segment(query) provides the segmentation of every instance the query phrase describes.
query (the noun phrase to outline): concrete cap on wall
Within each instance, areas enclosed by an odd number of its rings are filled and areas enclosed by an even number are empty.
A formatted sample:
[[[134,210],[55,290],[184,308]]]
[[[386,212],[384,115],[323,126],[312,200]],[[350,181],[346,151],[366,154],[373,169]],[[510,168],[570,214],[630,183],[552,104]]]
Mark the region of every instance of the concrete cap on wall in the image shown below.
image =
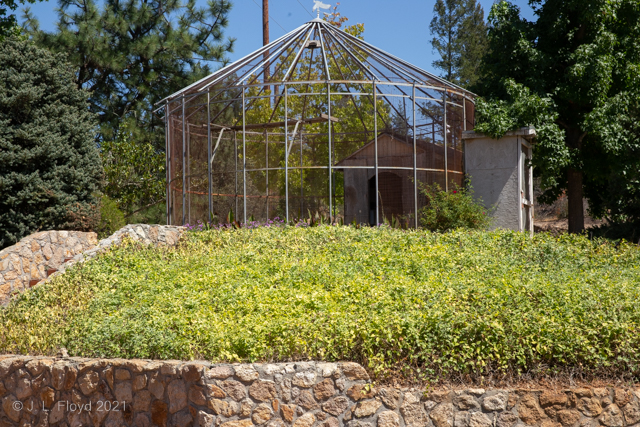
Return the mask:
[[[504,136],[521,136],[530,142],[534,139],[537,134],[535,128],[531,126],[527,127],[523,127],[516,130],[507,132]],[[471,131],[462,131],[462,139],[466,140],[485,138],[489,137],[487,135],[470,130]]]

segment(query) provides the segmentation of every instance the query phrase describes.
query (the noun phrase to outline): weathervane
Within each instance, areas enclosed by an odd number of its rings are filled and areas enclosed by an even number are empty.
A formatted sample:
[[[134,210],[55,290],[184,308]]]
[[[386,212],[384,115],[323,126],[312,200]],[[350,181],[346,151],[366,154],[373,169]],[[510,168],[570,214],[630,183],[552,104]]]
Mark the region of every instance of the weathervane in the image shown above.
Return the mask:
[[[329,9],[331,5],[322,3],[322,1],[318,0],[314,0],[314,5],[312,10],[317,10],[317,17],[319,18],[320,13],[320,9]]]

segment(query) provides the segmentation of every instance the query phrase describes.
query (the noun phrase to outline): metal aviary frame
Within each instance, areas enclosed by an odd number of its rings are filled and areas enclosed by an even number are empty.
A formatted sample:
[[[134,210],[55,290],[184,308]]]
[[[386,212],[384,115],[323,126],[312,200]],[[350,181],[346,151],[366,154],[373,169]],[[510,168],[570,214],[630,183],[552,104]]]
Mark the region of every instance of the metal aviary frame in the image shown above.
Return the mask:
[[[158,103],[158,110],[164,109],[167,188],[167,223],[172,224],[200,221],[226,222],[230,216],[240,222],[281,220],[294,221],[308,215],[321,215],[332,223],[389,224],[411,227],[419,227],[418,211],[427,203],[419,187],[436,183],[448,191],[453,183],[462,185],[464,176],[462,132],[474,115],[474,94],[369,44],[318,18],[310,21],[258,50],[169,96]]]

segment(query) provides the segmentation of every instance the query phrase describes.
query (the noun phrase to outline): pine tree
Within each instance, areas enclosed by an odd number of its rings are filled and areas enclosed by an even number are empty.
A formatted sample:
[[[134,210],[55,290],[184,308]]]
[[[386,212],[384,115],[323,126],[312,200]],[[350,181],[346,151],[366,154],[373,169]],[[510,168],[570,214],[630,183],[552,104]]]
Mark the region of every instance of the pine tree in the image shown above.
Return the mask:
[[[473,0],[469,2],[469,12],[463,21],[459,31],[458,37],[461,41],[460,46],[461,51],[459,59],[458,80],[458,84],[466,88],[473,87],[476,83],[480,74],[480,68],[483,57],[488,47],[487,34],[487,28],[484,18],[484,12],[481,5]]]
[[[0,46],[0,247],[7,246],[38,230],[59,229],[88,229],[94,226],[99,216],[94,195],[99,187],[102,171],[99,154],[94,141],[95,117],[88,109],[87,93],[76,86],[73,73],[62,57],[37,47],[31,42],[8,36]]]
[[[431,44],[441,57],[432,63],[434,67],[443,71],[442,77],[453,83],[466,87],[473,85],[477,79],[479,66],[487,46],[486,35],[486,28],[482,6],[474,0],[437,0],[434,9],[434,16],[430,24],[430,30],[433,37]]]
[[[210,73],[210,64],[222,64],[226,62],[225,53],[232,51],[233,39],[224,39],[223,30],[228,25],[227,16],[232,6],[228,0],[210,0],[206,8],[196,7],[196,0],[125,0],[107,0],[100,5],[93,0],[59,0],[58,32],[48,33],[38,30],[38,22],[26,11],[26,27],[38,45],[66,54],[69,61],[75,68],[78,86],[89,90],[91,110],[98,115],[102,138],[115,138],[122,124],[127,124],[129,129],[136,129],[140,132],[132,137],[147,140],[152,137],[154,145],[164,150],[164,131],[162,121],[152,113],[154,103]]]
[[[20,29],[17,24],[17,20],[13,12],[17,9],[20,4],[23,4],[27,1],[30,3],[34,3],[38,0],[24,0],[26,1],[16,0],[0,0],[0,43],[6,36],[19,35]]]

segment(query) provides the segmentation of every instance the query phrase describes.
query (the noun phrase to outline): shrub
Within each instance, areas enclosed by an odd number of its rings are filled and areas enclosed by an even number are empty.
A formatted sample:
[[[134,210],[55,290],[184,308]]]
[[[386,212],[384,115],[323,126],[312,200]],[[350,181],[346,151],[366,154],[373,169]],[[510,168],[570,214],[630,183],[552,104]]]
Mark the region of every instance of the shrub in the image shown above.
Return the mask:
[[[96,230],[100,239],[107,237],[126,225],[125,218],[123,212],[119,210],[116,202],[105,195],[102,195],[100,202],[100,223]]]
[[[587,231],[588,235],[592,237],[599,237],[606,238],[610,240],[625,240],[640,245],[640,221],[634,222],[608,222],[595,227],[590,227]]]
[[[9,245],[38,230],[59,229],[87,229],[95,225],[99,214],[94,194],[98,189],[102,174],[100,158],[94,139],[94,115],[89,112],[86,93],[77,87],[72,73],[61,56],[35,46],[31,42],[8,37],[0,45],[0,248]]]
[[[419,210],[419,218],[421,226],[431,231],[442,232],[458,228],[477,229],[487,229],[491,222],[490,210],[483,206],[481,199],[477,201],[473,199],[473,189],[469,185],[466,190],[454,184],[454,189],[448,192],[444,191],[435,183],[431,185],[420,184],[420,191],[427,199],[427,205]]]
[[[129,216],[136,214],[142,217],[143,221],[148,209],[163,204],[166,198],[165,154],[156,150],[150,142],[133,140],[129,130],[124,126],[116,138],[102,141],[101,146],[101,156],[104,167],[106,182],[103,190],[106,195],[115,202],[119,210]],[[162,217],[164,213],[164,206],[161,206]]]
[[[640,247],[624,243],[616,245],[575,235],[528,234],[503,230],[491,232],[456,230],[443,234],[419,230],[399,230],[386,227],[277,227],[207,230],[189,233],[179,248],[145,248],[132,245],[115,248],[21,295],[0,313],[0,353],[55,354],[59,346],[65,346],[73,356],[184,359],[199,358],[217,362],[230,361],[349,360],[361,363],[378,377],[406,375],[424,379],[445,378],[497,379],[500,375],[597,374],[640,377]]]

